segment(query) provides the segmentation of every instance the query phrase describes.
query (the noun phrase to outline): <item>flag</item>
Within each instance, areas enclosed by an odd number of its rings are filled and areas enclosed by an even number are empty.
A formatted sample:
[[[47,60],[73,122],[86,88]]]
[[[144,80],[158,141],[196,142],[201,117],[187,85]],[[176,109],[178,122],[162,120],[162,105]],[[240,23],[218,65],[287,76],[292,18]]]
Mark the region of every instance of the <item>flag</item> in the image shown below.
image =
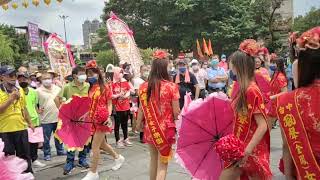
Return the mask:
[[[213,55],[213,51],[211,41],[209,38],[208,45],[208,50],[209,54],[207,55],[212,56]]]
[[[208,47],[204,38],[203,39],[203,50],[204,54],[209,55]]]
[[[197,44],[197,52],[199,57],[202,58],[203,58],[203,54],[201,49],[200,44],[198,40],[198,38],[196,42]]]

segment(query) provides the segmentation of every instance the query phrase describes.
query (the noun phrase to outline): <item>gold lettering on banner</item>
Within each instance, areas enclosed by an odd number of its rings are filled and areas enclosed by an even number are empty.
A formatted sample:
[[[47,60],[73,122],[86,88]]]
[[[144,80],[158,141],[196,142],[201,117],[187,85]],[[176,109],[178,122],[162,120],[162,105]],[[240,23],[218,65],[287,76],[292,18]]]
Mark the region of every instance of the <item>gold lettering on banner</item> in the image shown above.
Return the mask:
[[[296,151],[299,155],[302,154],[303,147],[297,143],[298,144],[295,144]]]
[[[153,137],[156,139],[160,138],[161,136],[158,132],[154,132],[156,133],[153,133]]]
[[[287,108],[290,112],[291,110],[293,105],[290,103],[288,105],[287,103],[286,110]]]
[[[290,138],[296,140],[298,137],[299,132],[296,131],[295,127],[290,127],[289,130],[289,134]]]
[[[306,175],[304,177],[305,179],[310,180],[316,180],[315,177],[316,176],[314,172],[313,174],[311,171],[311,173],[307,171],[305,171]]]
[[[156,138],[156,143],[159,145],[163,143],[163,139],[162,138],[158,138],[157,140]]]
[[[247,118],[247,116],[243,115],[239,115],[239,123],[243,125],[248,123]]]
[[[296,123],[296,121],[293,115],[291,114],[286,114],[284,117],[284,126],[287,127],[291,127],[295,125]]]
[[[280,107],[279,109],[279,113],[282,114],[284,114],[284,107]]]
[[[307,166],[309,164],[306,160],[303,154],[299,155],[300,164],[303,166]]]

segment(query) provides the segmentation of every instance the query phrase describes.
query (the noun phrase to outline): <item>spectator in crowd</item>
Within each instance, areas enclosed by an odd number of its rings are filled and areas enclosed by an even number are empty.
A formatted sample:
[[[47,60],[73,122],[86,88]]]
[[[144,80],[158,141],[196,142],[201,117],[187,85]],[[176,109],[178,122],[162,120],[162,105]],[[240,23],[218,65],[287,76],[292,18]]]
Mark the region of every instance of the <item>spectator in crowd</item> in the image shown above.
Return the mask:
[[[62,87],[62,83],[59,78],[58,74],[53,70],[48,70],[47,73],[48,73],[52,76],[53,82],[53,84],[57,86]]]
[[[32,73],[30,76],[30,82],[31,80],[30,84],[30,88],[31,87],[35,89],[37,88],[37,82],[36,77],[36,73]]]
[[[228,77],[224,69],[218,66],[219,62],[220,61],[216,58],[214,58],[211,62],[211,66],[209,71],[208,74],[208,87],[209,93],[222,91],[225,92],[226,92],[226,83],[228,79]]]
[[[16,81],[17,81],[15,69],[7,66],[3,66],[0,70],[0,75],[2,79],[2,83],[0,85],[0,117],[1,121],[0,126],[0,137],[4,143],[4,147],[3,151],[7,156],[14,155],[27,161],[28,167],[25,172],[32,172],[31,160],[30,155],[30,148],[28,138],[27,125],[34,130],[34,128],[32,124],[27,110],[26,105],[25,95],[23,89],[16,87]]]
[[[199,62],[195,59],[194,58],[191,62],[191,70],[190,72],[194,74],[196,78],[199,85],[200,92],[199,97],[201,98],[205,98],[206,94],[206,86],[208,78],[206,70],[203,69],[199,67]]]
[[[82,96],[88,96],[89,87],[90,87],[89,83],[85,82],[87,79],[86,71],[85,68],[77,66],[77,67],[73,68],[72,73],[72,75],[73,81],[63,86],[62,89],[58,95],[55,99],[56,104],[58,108],[59,108],[61,104],[65,101],[69,100],[73,95]],[[69,174],[74,167],[75,167],[74,163],[75,157],[75,151],[69,151],[68,150],[67,155],[66,163],[64,167],[64,175]],[[87,161],[87,152],[89,152],[89,147],[85,146],[83,150],[79,152],[78,156],[79,160],[79,166],[85,168],[89,168],[89,165]]]
[[[148,81],[149,73],[150,72],[148,67],[146,65],[142,65],[140,68],[140,77],[137,77],[133,79],[133,84],[135,92],[135,98],[137,98],[136,104],[133,105],[137,105],[138,108],[139,106],[138,91],[141,85],[142,84],[147,81]],[[143,132],[140,132],[140,142],[143,143]]]
[[[129,141],[128,136],[128,120],[130,109],[130,95],[131,87],[126,79],[123,78],[124,74],[124,70],[120,68],[116,67],[114,68],[113,85],[112,83],[113,96],[112,94],[113,101],[113,105],[114,103],[116,113],[115,118],[115,125],[114,129],[117,148],[123,148],[126,146],[132,146],[132,143]],[[120,124],[123,131],[123,136],[124,136],[123,140],[120,140],[120,132],[119,134]]]
[[[42,85],[36,90],[39,98],[40,118],[44,133],[44,146],[43,144],[44,160],[47,161],[51,161],[51,152],[50,141],[52,134],[56,131],[57,127],[58,117],[58,109],[54,101],[56,97],[59,93],[61,89],[61,88],[53,84],[53,76],[48,73],[46,73],[42,75]],[[55,142],[55,146],[57,151],[57,156],[65,155],[64,148],[63,150],[63,145],[57,140],[59,139],[54,138]]]
[[[187,92],[191,92],[191,98],[194,99],[198,99],[200,90],[199,87],[197,80],[194,74],[189,72],[188,68],[187,67],[187,63],[185,59],[180,59],[178,62],[178,71],[176,75],[174,77],[175,83],[179,85],[180,100],[179,98],[180,109],[182,109],[184,105],[184,96],[185,96]]]
[[[228,67],[227,58],[225,54],[222,54],[221,56],[221,60],[218,65],[220,67],[224,69],[226,73],[227,71],[228,73],[229,68]]]
[[[26,107],[30,117],[33,126],[36,127],[40,126],[40,121],[38,113],[38,96],[35,90],[29,86],[29,82],[30,82],[29,76],[27,72],[19,72],[18,74],[17,72],[17,77],[19,84],[19,86],[23,89],[25,96],[26,103]],[[32,164],[36,167],[42,167],[47,166],[36,159],[38,159],[38,151],[39,143],[30,143],[30,157],[32,161]]]

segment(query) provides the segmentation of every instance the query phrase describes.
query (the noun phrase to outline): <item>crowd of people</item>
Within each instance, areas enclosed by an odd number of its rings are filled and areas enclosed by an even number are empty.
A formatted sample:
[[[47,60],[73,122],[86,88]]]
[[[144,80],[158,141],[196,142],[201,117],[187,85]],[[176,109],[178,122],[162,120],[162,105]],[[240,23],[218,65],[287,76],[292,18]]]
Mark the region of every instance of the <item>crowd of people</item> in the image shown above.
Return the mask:
[[[192,99],[205,98],[212,93],[219,92],[226,93],[231,100],[235,114],[233,134],[245,144],[244,156],[239,163],[225,163],[225,168],[222,172],[220,178],[233,180],[242,177],[247,177],[251,179],[272,179],[272,174],[270,168],[270,127],[277,128],[277,119],[281,126],[283,145],[283,158],[281,162],[281,169],[288,179],[299,179],[304,176],[307,180],[320,178],[319,133],[319,119],[320,43],[320,27],[316,27],[304,33],[298,38],[296,34],[290,35],[290,46],[292,51],[293,63],[285,58],[279,57],[252,39],[245,40],[240,44],[239,49],[228,57],[224,55],[214,55],[207,60],[188,59],[180,56],[175,60],[170,60],[167,52],[160,50],[154,51],[152,65],[141,65],[139,77],[134,75],[131,65],[127,63],[121,64],[117,67],[108,64],[105,71],[93,60],[87,62],[85,67],[78,66],[73,68],[72,74],[61,81],[61,77],[52,70],[29,73],[26,67],[21,67],[17,70],[9,66],[1,66],[0,71],[0,137],[5,145],[4,151],[6,155],[14,155],[28,161],[28,167],[25,172],[33,172],[32,166],[42,167],[47,166],[38,160],[38,149],[42,149],[44,154],[43,161],[50,161],[52,156],[50,142],[53,137],[57,156],[67,156],[63,174],[68,175],[75,167],[75,151],[66,151],[63,143],[52,135],[57,131],[59,108],[73,96],[90,96],[91,102],[88,115],[92,122],[92,138],[91,143],[78,152],[79,161],[77,165],[84,168],[91,168],[83,180],[95,180],[100,179],[97,170],[101,149],[113,156],[115,163],[111,170],[119,170],[126,159],[114,149],[107,141],[107,134],[114,132],[116,143],[116,148],[121,149],[133,146],[128,134],[130,124],[134,134],[140,134],[140,142],[148,144],[150,152],[150,180],[162,180],[166,178],[168,163],[173,153],[172,146],[176,140],[175,121],[184,105],[184,96],[189,92]],[[38,127],[43,127],[44,143],[29,143],[28,136],[28,129],[33,131]],[[91,163],[88,162],[88,155],[91,150]],[[124,137],[120,138],[120,126]]]

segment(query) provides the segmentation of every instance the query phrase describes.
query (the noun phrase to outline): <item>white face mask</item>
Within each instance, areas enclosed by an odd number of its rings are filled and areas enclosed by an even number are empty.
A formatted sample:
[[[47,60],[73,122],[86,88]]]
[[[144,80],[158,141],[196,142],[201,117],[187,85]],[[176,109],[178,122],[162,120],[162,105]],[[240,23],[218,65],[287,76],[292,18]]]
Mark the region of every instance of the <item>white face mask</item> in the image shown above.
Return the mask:
[[[52,84],[52,79],[46,79],[42,81],[42,84],[46,87],[50,87]]]
[[[220,60],[224,61],[222,62],[226,62],[226,59],[224,58]]]
[[[195,72],[196,71],[199,69],[199,66],[197,65],[193,65],[192,68]]]
[[[78,75],[77,78],[78,76],[78,81],[81,83],[85,82],[87,78],[88,77],[84,74],[85,75]]]

